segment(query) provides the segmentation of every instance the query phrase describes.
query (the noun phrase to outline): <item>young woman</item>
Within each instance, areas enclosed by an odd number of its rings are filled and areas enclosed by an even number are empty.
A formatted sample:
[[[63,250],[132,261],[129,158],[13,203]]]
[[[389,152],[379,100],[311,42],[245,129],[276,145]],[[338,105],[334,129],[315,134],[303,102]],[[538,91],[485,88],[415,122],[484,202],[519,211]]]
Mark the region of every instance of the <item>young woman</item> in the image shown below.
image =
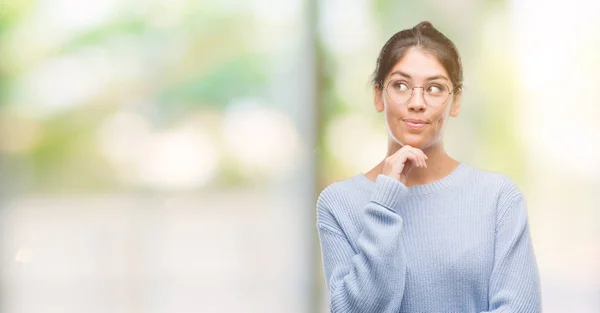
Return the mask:
[[[442,135],[449,118],[459,115],[462,86],[462,68],[459,55],[453,43],[428,22],[422,22],[413,28],[401,31],[392,36],[381,50],[374,75],[374,104],[377,111],[383,113],[388,131],[388,152],[383,161],[367,172],[330,185],[321,192],[317,202],[317,227],[319,235],[325,276],[329,293],[331,312],[399,313],[452,312],[460,313],[501,312],[524,313],[541,311],[539,276],[530,236],[525,200],[516,185],[504,175],[480,170],[455,160],[445,152]]]

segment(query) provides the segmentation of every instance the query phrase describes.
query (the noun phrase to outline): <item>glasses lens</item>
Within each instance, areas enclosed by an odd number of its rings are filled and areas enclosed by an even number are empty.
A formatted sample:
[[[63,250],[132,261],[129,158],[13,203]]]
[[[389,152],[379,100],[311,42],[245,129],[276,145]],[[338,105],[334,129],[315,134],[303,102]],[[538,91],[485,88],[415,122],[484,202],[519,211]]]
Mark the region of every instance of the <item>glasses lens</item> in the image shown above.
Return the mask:
[[[434,84],[436,83],[428,85],[423,91],[424,93],[424,98],[426,103],[432,106],[437,106],[441,105],[446,102],[450,94],[450,90],[446,85],[442,84]]]
[[[406,102],[410,99],[412,92],[412,88],[409,84],[404,81],[396,80],[391,80],[388,84],[386,91],[390,99],[395,103],[402,104]]]

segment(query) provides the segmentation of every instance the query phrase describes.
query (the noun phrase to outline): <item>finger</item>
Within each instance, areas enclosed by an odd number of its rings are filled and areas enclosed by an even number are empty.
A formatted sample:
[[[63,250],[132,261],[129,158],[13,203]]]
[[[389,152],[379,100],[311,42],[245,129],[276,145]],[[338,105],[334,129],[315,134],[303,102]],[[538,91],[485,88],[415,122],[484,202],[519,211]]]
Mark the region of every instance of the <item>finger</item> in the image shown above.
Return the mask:
[[[390,162],[393,162],[391,167],[395,173],[400,174],[405,171],[405,169],[408,165],[409,161],[412,157],[414,160],[414,155],[410,154],[412,153],[407,153],[405,149],[402,153],[397,154],[396,157]]]
[[[407,149],[404,153],[406,159],[411,161],[412,165],[418,167],[422,167],[422,164],[420,156],[415,151]]]
[[[418,148],[414,148],[414,147],[410,150],[412,151],[416,154],[417,154],[423,167],[427,167],[427,165],[426,161],[428,158],[426,154],[420,149]]]
[[[422,150],[415,148],[414,151],[418,156],[422,164],[422,167],[427,167],[426,160],[426,156]]]
[[[394,164],[401,163],[403,164],[410,160],[412,166],[421,167],[426,167],[426,161],[425,163],[424,153],[419,149],[409,145],[404,145],[395,153],[391,156],[389,161]]]
[[[396,158],[400,156],[406,151],[411,149],[412,147],[408,145],[404,145],[399,149],[391,156],[394,158]]]
[[[392,161],[394,162],[394,166],[398,172],[399,173],[401,173],[407,165],[409,159],[413,157],[411,154],[407,154],[406,151],[401,152],[403,153],[398,154],[394,160]]]
[[[413,153],[418,161],[418,166],[421,167],[426,167],[426,163],[421,150],[417,148],[413,148],[410,150],[412,154]]]

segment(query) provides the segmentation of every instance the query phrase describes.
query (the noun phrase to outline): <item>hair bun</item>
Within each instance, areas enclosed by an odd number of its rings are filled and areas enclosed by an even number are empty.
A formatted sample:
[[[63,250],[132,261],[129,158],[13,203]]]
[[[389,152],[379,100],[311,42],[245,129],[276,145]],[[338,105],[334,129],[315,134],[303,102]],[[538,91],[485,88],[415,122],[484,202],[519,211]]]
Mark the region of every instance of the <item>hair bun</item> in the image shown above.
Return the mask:
[[[431,22],[427,21],[422,21],[414,27],[414,31],[415,30],[429,29],[434,28],[434,27]]]

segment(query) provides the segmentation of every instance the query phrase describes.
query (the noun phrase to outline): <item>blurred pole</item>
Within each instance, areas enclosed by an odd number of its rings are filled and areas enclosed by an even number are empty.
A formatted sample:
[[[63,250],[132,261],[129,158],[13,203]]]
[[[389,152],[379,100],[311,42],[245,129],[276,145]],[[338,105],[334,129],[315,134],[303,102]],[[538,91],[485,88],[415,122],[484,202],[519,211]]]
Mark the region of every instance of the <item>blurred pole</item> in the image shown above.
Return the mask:
[[[8,211],[11,200],[13,199],[25,189],[29,178],[26,174],[28,173],[27,169],[28,165],[25,159],[12,157],[4,153],[0,152],[0,222],[3,226],[0,230],[0,263],[3,267],[3,272],[0,279],[0,312],[6,312],[7,302],[6,300],[9,288],[8,280],[9,274],[8,270],[15,261],[13,251],[8,251],[7,244],[13,237],[8,228],[6,218],[9,213]]]
[[[311,306],[309,312],[321,312],[322,306],[325,300],[322,281],[323,277],[321,269],[321,263],[319,239],[316,230],[316,200],[322,187],[322,182],[323,160],[321,154],[323,144],[324,124],[323,113],[324,115],[323,91],[324,69],[323,65],[324,51],[319,39],[319,28],[320,22],[319,5],[316,0],[307,0],[309,9],[308,25],[311,39],[311,43],[313,62],[313,84],[314,88],[313,101],[313,118],[314,128],[311,158],[313,162],[312,193],[312,213],[309,217],[309,225],[307,225],[310,232],[310,239],[312,251],[308,256],[310,257],[309,262],[312,275],[311,290],[312,291],[310,300]]]
[[[7,196],[6,187],[7,183],[5,179],[7,172],[5,169],[4,158],[5,160],[3,153],[0,153],[0,222],[4,225],[5,223],[4,219],[6,207],[6,202]],[[5,279],[0,279],[0,311],[5,313],[5,303],[4,298],[6,294],[6,284]],[[4,241],[0,239],[0,264],[4,264],[7,259],[4,252]],[[4,233],[0,230],[0,234]]]
[[[302,106],[304,113],[297,115],[299,119],[297,124],[304,128],[300,130],[305,136],[306,167],[308,170],[301,174],[304,178],[305,184],[303,200],[306,199],[306,210],[302,210],[304,223],[302,236],[306,245],[305,249],[306,253],[304,259],[307,265],[304,285],[306,289],[306,305],[303,312],[310,313],[319,312],[320,308],[322,291],[319,276],[319,248],[315,225],[315,204],[319,189],[320,158],[317,152],[320,140],[319,136],[322,132],[320,95],[321,89],[319,70],[321,66],[320,49],[318,42],[318,35],[319,17],[317,0],[305,0],[305,23],[306,43],[303,47],[306,83],[306,106]]]
[[[298,0],[301,7],[294,27],[287,34],[292,37],[291,43],[281,57],[270,62],[273,66],[270,79],[270,97],[272,102],[278,104],[297,130],[300,138],[300,144],[292,173],[286,176],[284,181],[274,181],[270,189],[275,193],[275,197],[282,206],[280,213],[285,214],[279,222],[284,224],[282,238],[290,238],[283,245],[292,248],[288,249],[291,270],[290,277],[286,278],[286,306],[290,313],[318,313],[318,283],[314,274],[317,270],[315,260],[318,249],[315,245],[315,206],[316,178],[318,157],[314,152],[318,133],[316,120],[317,108],[316,41],[317,26],[316,15],[316,0]]]
[[[316,193],[318,188],[319,156],[315,153],[320,132],[319,109],[319,79],[317,71],[319,64],[317,39],[318,27],[317,0],[300,0],[302,6],[297,31],[291,32],[289,36],[297,36],[292,49],[285,59],[277,63],[272,83],[274,100],[278,104],[283,98],[283,108],[294,124],[301,138],[300,153],[297,157],[293,173],[287,178],[285,183],[273,186],[282,202],[286,204],[287,221],[291,221],[289,232],[292,236],[292,242],[287,243],[293,248],[294,259],[291,265],[294,271],[290,280],[290,299],[294,303],[289,303],[290,312],[298,312],[315,313],[319,311],[321,289],[317,274],[320,268],[317,262],[319,249],[317,243],[315,220]]]
[[[325,107],[323,92],[326,75],[324,64],[325,53],[324,48],[320,41],[319,31],[320,19],[319,5],[317,0],[307,0],[309,3],[311,18],[309,24],[312,42],[314,62],[314,70],[313,74],[315,90],[314,95],[314,125],[313,148],[312,159],[314,160],[313,193],[311,199],[313,199],[313,213],[310,217],[310,227],[311,233],[312,251],[310,263],[312,266],[312,289],[311,308],[310,312],[320,312],[328,298],[323,283],[324,278],[322,270],[319,238],[316,229],[316,201],[318,196],[324,185],[322,174],[324,170],[323,166],[324,160],[323,152],[324,142],[325,125],[324,121]]]

